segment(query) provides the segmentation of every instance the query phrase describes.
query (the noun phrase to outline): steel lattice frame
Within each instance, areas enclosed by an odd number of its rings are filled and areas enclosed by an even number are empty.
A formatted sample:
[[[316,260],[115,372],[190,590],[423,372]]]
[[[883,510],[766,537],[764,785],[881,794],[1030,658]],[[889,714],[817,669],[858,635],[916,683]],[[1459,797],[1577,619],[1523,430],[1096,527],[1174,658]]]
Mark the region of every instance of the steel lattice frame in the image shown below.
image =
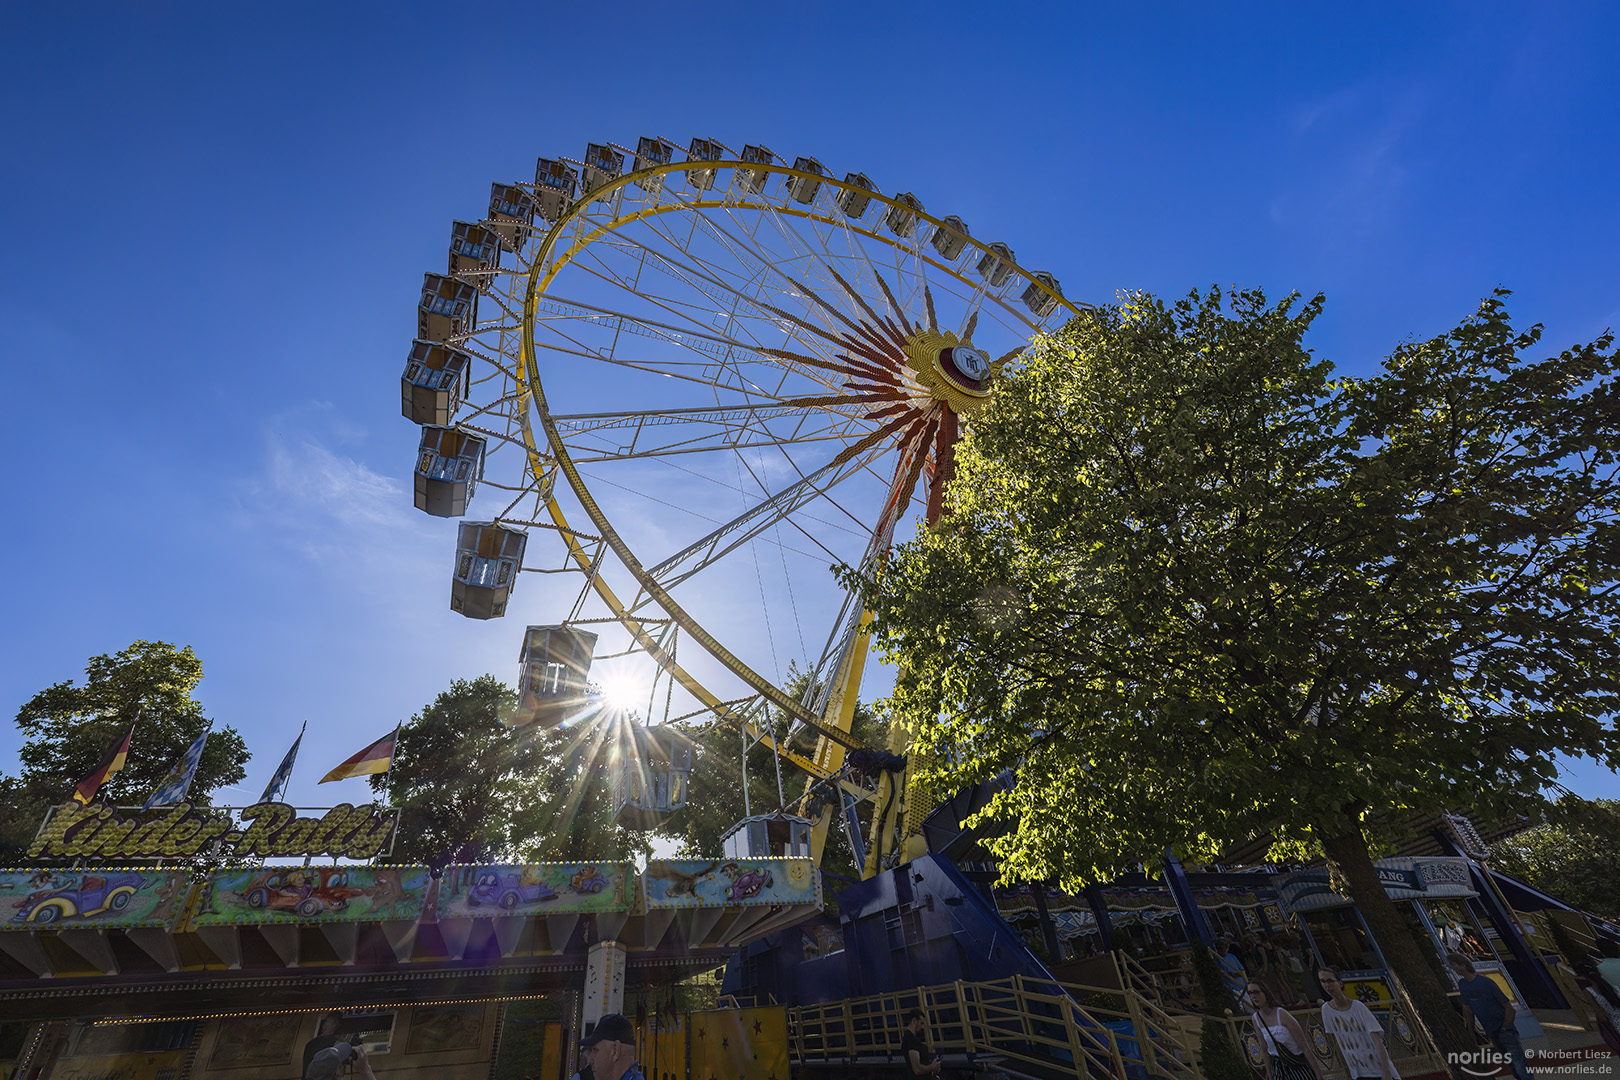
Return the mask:
[[[1079,311],[1047,278],[1023,270],[1006,248],[973,239],[912,201],[803,169],[729,156],[591,177],[597,184],[519,246],[514,267],[461,273],[484,288],[482,321],[450,342],[475,358],[467,401],[455,423],[490,440],[483,484],[506,495],[495,521],[556,532],[563,540],[561,565],[541,565],[542,545],[530,544],[528,572],[577,571],[587,579],[569,619],[623,626],[629,650],[645,652],[672,681],[695,708],[759,734],[760,711],[771,704],[833,742],[849,745],[848,732],[829,719],[838,674],[865,643],[858,606],[842,596],[818,656],[806,656],[810,692],[796,701],[763,671],[757,641],[723,641],[705,625],[714,582],[734,583],[752,553],[763,607],[766,589],[758,560],[761,544],[778,552],[792,605],[799,603],[789,559],[822,566],[820,581],[802,579],[800,589],[833,594],[829,562],[869,563],[936,490],[960,414],[988,395],[943,381],[926,363],[941,345],[968,344],[1002,358]],[[666,467],[672,485],[705,481],[742,505],[725,516],[678,504],[665,516],[698,516],[702,530],[646,551],[647,537],[663,532],[636,521],[637,538],[614,520],[629,493],[657,505],[676,488],[648,490],[648,465]],[[698,674],[673,655],[679,636],[699,644],[712,661]],[[780,754],[814,776],[829,775],[826,754],[810,759],[782,746]],[[468,516],[483,518],[496,500],[485,492]],[[573,401],[609,406],[568,412]]]

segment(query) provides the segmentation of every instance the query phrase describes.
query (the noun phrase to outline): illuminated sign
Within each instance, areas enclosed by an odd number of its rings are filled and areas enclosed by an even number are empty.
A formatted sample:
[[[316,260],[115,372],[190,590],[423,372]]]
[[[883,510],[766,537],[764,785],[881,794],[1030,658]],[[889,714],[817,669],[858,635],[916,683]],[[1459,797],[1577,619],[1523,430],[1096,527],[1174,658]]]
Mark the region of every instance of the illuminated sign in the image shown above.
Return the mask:
[[[55,809],[28,850],[29,857],[66,857],[78,859],[118,860],[193,856],[216,846],[237,855],[256,854],[262,857],[315,856],[324,854],[351,859],[368,859],[384,852],[397,822],[397,812],[368,805],[341,804],[316,817],[300,817],[292,805],[276,802],[258,803],[233,814],[214,808],[196,808],[185,801],[151,815],[122,817],[116,808],[106,804],[69,802]]]

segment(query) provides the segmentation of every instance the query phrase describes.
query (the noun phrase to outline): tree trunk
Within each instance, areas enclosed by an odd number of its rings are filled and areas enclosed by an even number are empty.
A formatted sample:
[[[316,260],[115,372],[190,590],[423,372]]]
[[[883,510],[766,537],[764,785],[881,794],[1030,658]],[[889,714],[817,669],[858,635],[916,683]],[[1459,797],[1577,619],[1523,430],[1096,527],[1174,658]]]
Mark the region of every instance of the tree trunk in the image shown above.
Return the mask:
[[[1395,990],[1442,1057],[1449,1061],[1458,1060],[1454,1055],[1476,1051],[1476,1042],[1464,1025],[1460,1014],[1447,999],[1448,990],[1420,950],[1433,947],[1427,942],[1416,941],[1385,890],[1370,857],[1365,837],[1358,827],[1334,837],[1318,832],[1327,855],[1338,867],[1349,885],[1353,899],[1394,976]],[[1462,1077],[1455,1066],[1449,1066],[1453,1076]]]

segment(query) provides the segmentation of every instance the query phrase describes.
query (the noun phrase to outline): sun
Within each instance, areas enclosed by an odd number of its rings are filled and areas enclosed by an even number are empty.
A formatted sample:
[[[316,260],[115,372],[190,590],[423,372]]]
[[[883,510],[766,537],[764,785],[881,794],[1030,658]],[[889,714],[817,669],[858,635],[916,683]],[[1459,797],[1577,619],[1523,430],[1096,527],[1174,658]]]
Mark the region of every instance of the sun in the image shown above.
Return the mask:
[[[626,673],[616,672],[611,673],[603,672],[598,681],[603,703],[609,707],[628,711],[645,708],[648,688],[644,683]]]

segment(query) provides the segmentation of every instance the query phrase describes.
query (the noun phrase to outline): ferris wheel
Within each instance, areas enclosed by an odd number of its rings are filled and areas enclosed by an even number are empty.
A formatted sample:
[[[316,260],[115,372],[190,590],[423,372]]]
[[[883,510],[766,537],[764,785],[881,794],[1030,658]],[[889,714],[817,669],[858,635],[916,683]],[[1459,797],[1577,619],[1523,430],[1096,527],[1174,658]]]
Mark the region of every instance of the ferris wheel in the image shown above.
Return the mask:
[[[1007,244],[980,242],[958,216],[933,216],[912,193],[888,195],[859,171],[838,178],[814,158],[782,159],[767,148],[694,139],[684,153],[666,139],[642,138],[636,147],[590,143],[581,159],[540,157],[532,182],[494,183],[484,216],[453,223],[447,272],[425,275],[417,331],[402,383],[404,414],[423,426],[415,478],[417,506],[433,515],[471,518],[458,526],[451,608],[470,618],[502,617],[516,603],[533,624],[523,638],[525,717],[554,722],[591,663],[637,665],[648,715],[733,722],[760,737],[772,708],[820,736],[813,753],[772,749],[816,778],[834,775],[842,763],[866,652],[865,615],[834,579],[833,565],[869,566],[920,522],[937,518],[962,423],[991,399],[997,373],[1029,340],[1078,312],[1049,273],[1022,269]]]

